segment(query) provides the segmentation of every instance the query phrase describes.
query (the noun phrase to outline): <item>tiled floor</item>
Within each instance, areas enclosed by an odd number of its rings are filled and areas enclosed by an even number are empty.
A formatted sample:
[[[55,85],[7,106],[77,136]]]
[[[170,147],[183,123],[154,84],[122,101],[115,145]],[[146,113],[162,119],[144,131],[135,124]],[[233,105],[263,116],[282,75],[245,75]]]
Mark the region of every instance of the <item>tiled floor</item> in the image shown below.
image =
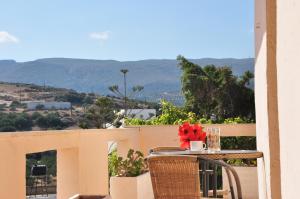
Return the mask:
[[[27,196],[26,199],[56,199],[56,194],[50,194],[47,196],[45,195],[41,196],[43,195],[31,196]]]
[[[47,198],[47,196],[35,196],[37,197],[33,196],[27,196],[26,199],[56,199],[56,194],[49,194]],[[104,199],[112,199],[110,198],[112,197],[108,196]]]

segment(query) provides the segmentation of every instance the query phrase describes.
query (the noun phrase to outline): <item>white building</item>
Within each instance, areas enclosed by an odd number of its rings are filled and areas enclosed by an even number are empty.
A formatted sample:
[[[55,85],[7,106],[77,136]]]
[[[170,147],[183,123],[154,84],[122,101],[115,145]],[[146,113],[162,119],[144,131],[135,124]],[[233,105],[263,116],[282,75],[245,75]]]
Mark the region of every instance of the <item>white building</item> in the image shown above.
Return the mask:
[[[149,119],[156,116],[156,110],[154,109],[128,109],[127,112],[127,116],[131,118],[148,119]],[[123,114],[125,113],[125,110],[123,109],[121,109],[120,113]]]
[[[25,103],[27,105],[27,109],[30,110],[36,110],[38,108],[47,110],[54,109],[58,110],[61,109],[70,109],[71,107],[71,103],[69,102],[52,102],[36,101],[29,101],[25,102],[22,103]]]

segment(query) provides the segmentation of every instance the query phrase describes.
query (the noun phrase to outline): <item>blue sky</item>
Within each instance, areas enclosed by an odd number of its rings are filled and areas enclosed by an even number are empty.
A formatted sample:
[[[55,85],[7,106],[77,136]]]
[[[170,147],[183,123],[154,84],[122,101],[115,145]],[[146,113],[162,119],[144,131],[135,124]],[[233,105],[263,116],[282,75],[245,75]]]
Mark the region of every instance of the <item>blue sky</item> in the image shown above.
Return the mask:
[[[28,61],[41,58],[57,57],[127,60],[156,59],[165,58],[174,59],[179,53],[189,58],[201,58],[205,57],[220,58],[246,58],[254,56],[254,4],[252,0],[117,0],[1,0],[0,15],[0,59],[14,59],[18,61]]]

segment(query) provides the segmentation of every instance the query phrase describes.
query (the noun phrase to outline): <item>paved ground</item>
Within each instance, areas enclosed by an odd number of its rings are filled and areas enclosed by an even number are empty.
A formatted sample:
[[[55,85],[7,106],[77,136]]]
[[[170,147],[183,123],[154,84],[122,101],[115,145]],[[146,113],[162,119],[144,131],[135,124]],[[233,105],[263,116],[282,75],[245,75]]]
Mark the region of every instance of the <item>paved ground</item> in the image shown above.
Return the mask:
[[[49,194],[47,198],[47,196],[35,196],[37,197],[33,196],[27,196],[26,199],[56,199],[56,194]],[[112,197],[108,196],[104,199],[112,199],[110,198]]]
[[[26,199],[56,199],[56,194],[49,194],[47,198],[47,196],[41,196],[37,195],[36,197],[34,196],[27,196]],[[105,199],[111,199],[111,197],[110,196],[106,196]]]
[[[42,196],[39,195],[35,196],[27,196],[26,199],[56,199],[56,194],[49,194],[48,197],[46,195]]]

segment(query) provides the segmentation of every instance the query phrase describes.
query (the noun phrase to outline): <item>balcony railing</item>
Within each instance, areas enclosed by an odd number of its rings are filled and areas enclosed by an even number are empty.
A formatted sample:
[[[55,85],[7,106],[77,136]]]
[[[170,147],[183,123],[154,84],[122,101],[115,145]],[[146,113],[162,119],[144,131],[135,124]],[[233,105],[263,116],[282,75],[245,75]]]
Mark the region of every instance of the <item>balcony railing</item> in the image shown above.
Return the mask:
[[[179,141],[177,133],[178,126],[143,126],[139,127],[132,127],[121,129],[99,130],[101,129],[81,130],[43,131],[4,133],[0,133],[0,198],[6,198],[17,199],[26,197],[26,180],[25,176],[26,166],[26,154],[52,150],[57,150],[57,199],[65,199],[77,194],[86,195],[107,195],[109,192],[108,182],[109,178],[108,173],[108,143],[112,141],[116,142],[119,155],[126,155],[129,148],[142,151],[144,154],[148,154],[149,149],[159,146],[178,146]],[[222,136],[255,136],[255,124],[237,124],[233,125],[215,125],[221,128]]]

